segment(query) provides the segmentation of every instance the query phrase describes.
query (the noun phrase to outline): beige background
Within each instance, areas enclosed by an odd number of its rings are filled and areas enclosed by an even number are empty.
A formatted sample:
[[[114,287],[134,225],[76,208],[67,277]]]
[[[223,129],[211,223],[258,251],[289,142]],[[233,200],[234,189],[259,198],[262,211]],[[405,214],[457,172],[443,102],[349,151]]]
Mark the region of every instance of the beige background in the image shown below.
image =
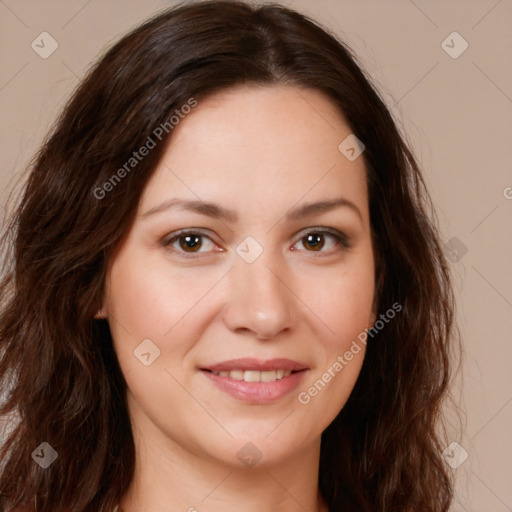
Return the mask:
[[[454,385],[454,394],[468,413],[463,437],[453,437],[470,456],[456,469],[458,494],[454,512],[512,512],[512,343],[512,83],[512,2],[508,0],[453,1],[371,0],[296,0],[286,3],[316,19],[339,34],[356,51],[415,148],[437,208],[444,243],[456,236],[468,250],[459,260],[452,263],[459,302],[458,318],[465,348],[463,378]],[[74,1],[0,0],[0,201],[5,208],[6,194],[30,159],[65,100],[100,51],[146,17],[177,2],[151,1]],[[45,30],[59,43],[57,51],[44,60],[30,47],[33,40]],[[448,55],[440,44],[455,30],[470,44],[456,60]],[[447,38],[452,52],[461,48],[461,40]]]

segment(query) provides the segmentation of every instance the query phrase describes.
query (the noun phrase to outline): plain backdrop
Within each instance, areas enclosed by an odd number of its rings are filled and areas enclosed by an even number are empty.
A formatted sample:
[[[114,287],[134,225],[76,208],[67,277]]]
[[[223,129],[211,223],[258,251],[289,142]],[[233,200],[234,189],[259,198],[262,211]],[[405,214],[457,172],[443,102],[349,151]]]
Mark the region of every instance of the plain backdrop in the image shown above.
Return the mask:
[[[453,512],[512,511],[512,307],[512,4],[510,0],[441,1],[399,0],[298,0],[281,2],[310,16],[335,32],[355,50],[414,149],[434,201],[455,278],[458,307],[458,321],[464,344],[463,372],[452,387],[456,399],[466,411],[467,419],[463,435],[454,434],[456,458],[468,457],[457,469],[457,498]],[[0,0],[0,201],[4,210],[8,193],[25,168],[63,104],[98,54],[145,18],[177,2],[168,1],[84,0]],[[51,44],[59,46],[47,59],[40,54],[51,49]]]

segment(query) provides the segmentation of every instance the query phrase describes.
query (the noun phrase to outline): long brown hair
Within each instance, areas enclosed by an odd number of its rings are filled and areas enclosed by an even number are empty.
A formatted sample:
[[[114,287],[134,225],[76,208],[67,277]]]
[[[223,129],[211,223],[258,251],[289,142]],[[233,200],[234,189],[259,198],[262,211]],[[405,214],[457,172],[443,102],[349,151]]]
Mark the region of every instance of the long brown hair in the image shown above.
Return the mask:
[[[92,318],[101,305],[107,268],[117,247],[131,226],[142,192],[160,160],[173,129],[162,130],[162,141],[103,194],[104,186],[161,125],[192,98],[199,102],[215,92],[244,83],[283,84],[320,90],[341,110],[352,131],[364,143],[372,234],[376,253],[376,299],[380,314],[400,303],[402,311],[369,342],[362,370],[348,402],[322,435],[319,487],[331,511],[413,511],[446,512],[452,499],[453,483],[440,453],[444,447],[438,428],[450,380],[452,351],[455,347],[454,301],[450,275],[439,239],[436,216],[417,163],[380,96],[350,50],[330,32],[303,15],[278,5],[253,6],[237,1],[209,1],[184,4],[154,16],[115,44],[93,67],[72,96],[31,166],[23,197],[3,236],[6,265],[0,286],[0,384],[6,395],[0,413],[19,415],[0,451],[0,507],[8,512],[23,504],[28,510],[110,512],[126,492],[134,473],[135,449],[125,400],[126,384],[116,358],[107,321]],[[57,460],[45,470],[33,461],[33,452],[45,441],[59,454]]]

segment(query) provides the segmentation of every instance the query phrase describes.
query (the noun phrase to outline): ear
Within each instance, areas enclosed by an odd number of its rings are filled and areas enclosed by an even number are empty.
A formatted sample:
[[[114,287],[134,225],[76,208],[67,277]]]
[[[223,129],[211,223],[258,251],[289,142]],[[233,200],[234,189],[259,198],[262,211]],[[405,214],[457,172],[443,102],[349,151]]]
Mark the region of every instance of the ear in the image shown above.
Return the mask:
[[[370,316],[370,325],[373,326],[378,318],[379,302],[379,298],[383,289],[384,284],[385,270],[382,265],[381,259],[378,256],[376,267],[376,276],[372,309]]]
[[[369,320],[369,325],[373,326],[375,323],[378,317],[377,315],[379,307],[378,301],[380,293],[380,288],[382,280],[379,280],[378,284],[375,290],[374,295],[372,307]]]
[[[374,303],[370,316],[369,325],[372,326],[374,325],[377,319],[377,306],[374,301]]]
[[[102,305],[101,309],[100,309],[95,313],[94,318],[95,319],[106,319],[107,317],[107,310],[105,305]]]

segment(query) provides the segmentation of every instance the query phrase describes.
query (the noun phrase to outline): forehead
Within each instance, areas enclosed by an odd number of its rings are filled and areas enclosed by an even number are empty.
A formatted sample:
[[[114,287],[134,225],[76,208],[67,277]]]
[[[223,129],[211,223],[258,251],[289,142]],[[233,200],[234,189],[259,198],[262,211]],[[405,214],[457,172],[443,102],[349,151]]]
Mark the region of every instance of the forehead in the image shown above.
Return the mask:
[[[155,202],[168,199],[169,195],[229,202],[235,206],[249,205],[254,202],[281,202],[284,206],[295,203],[303,197],[308,200],[324,198],[326,194],[346,193],[359,201],[361,209],[365,210],[366,192],[366,174],[363,157],[350,162],[337,147],[352,131],[332,101],[319,91],[289,86],[274,86],[244,86],[223,91],[202,101],[174,127],[171,138],[161,163],[149,183],[141,201],[141,208],[151,208]]]

